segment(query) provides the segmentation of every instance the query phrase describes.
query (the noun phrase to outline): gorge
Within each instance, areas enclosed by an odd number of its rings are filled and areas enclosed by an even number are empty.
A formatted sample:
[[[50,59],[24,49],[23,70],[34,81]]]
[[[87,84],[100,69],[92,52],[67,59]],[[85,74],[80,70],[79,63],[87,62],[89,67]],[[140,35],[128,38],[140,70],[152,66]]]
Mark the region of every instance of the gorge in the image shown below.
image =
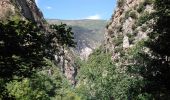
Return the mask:
[[[170,26],[170,0],[117,0],[117,6],[109,21],[103,20],[90,20],[90,19],[74,20],[45,19],[34,0],[1,0],[0,3],[0,99],[3,100],[82,100],[170,100],[170,80],[169,82],[170,75]],[[76,43],[74,48],[74,42]]]

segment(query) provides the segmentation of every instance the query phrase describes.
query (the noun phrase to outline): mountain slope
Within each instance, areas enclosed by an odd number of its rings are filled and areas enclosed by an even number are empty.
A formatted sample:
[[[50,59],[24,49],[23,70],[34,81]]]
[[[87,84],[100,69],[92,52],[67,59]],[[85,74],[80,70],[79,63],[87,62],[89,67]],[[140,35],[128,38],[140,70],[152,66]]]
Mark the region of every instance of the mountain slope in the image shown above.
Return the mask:
[[[0,20],[7,20],[17,18],[30,20],[34,22],[37,22],[40,26],[44,26],[45,19],[44,18],[42,13],[37,6],[35,2],[35,0],[1,0],[0,3]]]
[[[70,26],[72,27],[74,34],[75,40],[76,38],[77,45],[76,49],[74,49],[75,54],[79,55],[81,58],[82,59],[87,59],[87,58],[92,51],[94,49],[98,47],[104,39],[104,29],[107,22],[104,20],[63,20],[47,19],[48,23],[52,24],[56,24],[65,23]]]

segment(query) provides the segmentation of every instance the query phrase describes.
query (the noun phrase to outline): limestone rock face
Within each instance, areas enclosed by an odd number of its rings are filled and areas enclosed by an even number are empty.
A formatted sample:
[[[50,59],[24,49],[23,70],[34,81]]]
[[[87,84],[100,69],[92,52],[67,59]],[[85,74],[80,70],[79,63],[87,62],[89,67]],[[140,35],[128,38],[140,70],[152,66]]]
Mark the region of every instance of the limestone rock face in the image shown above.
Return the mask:
[[[10,15],[14,14],[15,10],[15,8],[10,1],[11,0],[1,0],[0,3],[0,19],[3,19],[9,16]]]
[[[148,33],[152,31],[151,27],[148,27],[153,24],[153,20],[152,19],[148,21],[145,22],[144,18],[148,16],[149,16],[150,13],[154,12],[153,5],[154,4],[150,3],[146,0],[124,0],[121,5],[118,5],[113,14],[111,18],[106,27],[105,32],[105,46],[106,52],[112,52],[113,54],[112,58],[113,60],[113,61],[118,58],[122,58],[120,57],[118,57],[121,50],[123,50],[126,52],[127,49],[133,47],[134,44],[143,39],[147,39],[148,35]]]
[[[18,17],[21,19],[26,20],[24,19],[30,20],[37,23],[40,27],[41,25],[42,30],[47,30],[46,27],[47,23],[46,25],[45,20],[42,13],[37,6],[35,2],[35,0],[0,0],[0,21],[5,20],[11,19],[17,16]],[[69,83],[75,84],[75,81],[76,71],[74,63],[74,59],[70,52],[67,52],[65,62],[65,74],[66,78],[71,82]],[[56,62],[57,60],[60,67],[63,61],[63,56],[54,54],[55,56]],[[59,50],[62,51],[62,49]]]
[[[76,85],[76,79],[75,78],[77,74],[77,71],[75,63],[75,56],[72,52],[72,51],[65,50],[64,53],[65,51],[65,56],[63,55],[61,55],[61,53],[55,55],[55,59],[57,63],[61,70],[62,73],[64,69],[64,73],[63,72],[64,75],[72,85]],[[64,68],[63,67],[64,64]]]
[[[11,18],[15,16],[20,16],[21,18],[30,20],[36,22],[40,25],[43,25],[45,20],[42,13],[38,8],[34,0],[1,0],[0,3],[0,20],[3,20],[7,18],[7,19]]]
[[[129,40],[127,36],[124,36],[123,41],[123,48],[129,48]]]

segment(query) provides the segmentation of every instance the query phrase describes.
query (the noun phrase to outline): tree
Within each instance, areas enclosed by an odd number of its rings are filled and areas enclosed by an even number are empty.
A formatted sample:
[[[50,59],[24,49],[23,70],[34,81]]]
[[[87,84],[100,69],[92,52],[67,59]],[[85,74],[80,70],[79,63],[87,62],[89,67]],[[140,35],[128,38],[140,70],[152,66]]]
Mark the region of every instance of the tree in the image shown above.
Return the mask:
[[[63,56],[63,62],[62,67],[61,69],[64,74],[65,72],[64,73],[65,63],[65,49],[69,47],[75,47],[76,42],[74,40],[74,33],[72,32],[72,28],[67,26],[66,24],[62,24],[62,23],[59,25],[52,25],[49,27],[53,30],[52,33],[53,35],[56,40],[56,41],[62,48],[62,52],[63,53],[59,54]]]
[[[0,23],[0,70],[0,80],[2,80],[4,84],[1,86],[0,95],[2,95],[2,98],[5,98],[9,96],[4,92],[5,90],[5,84],[11,81],[12,80],[22,80],[22,78],[27,77],[31,77],[32,74],[35,73],[36,69],[41,69],[44,65],[45,67],[44,58],[44,35],[36,25],[36,23],[31,22],[27,21],[15,20],[9,20],[8,22],[4,23]]]
[[[151,86],[155,87],[150,90],[154,95],[156,98],[161,99],[161,98],[170,99],[170,95],[169,97],[170,92],[170,88],[169,86],[170,82],[169,77],[170,79],[170,23],[170,7],[169,5],[170,1],[168,0],[156,0],[155,3],[155,10],[156,8],[155,18],[154,18],[156,22],[153,28],[153,32],[149,34],[149,40],[146,44],[147,47],[150,48],[151,52],[152,55],[150,65],[147,67],[150,67],[150,73],[153,73],[147,76],[147,78],[150,82],[149,86],[153,85]]]
[[[167,0],[155,0],[154,7],[156,12],[153,13],[154,16],[152,16],[155,22],[154,23],[153,28],[153,32],[149,33],[149,37],[147,41],[145,41],[144,46],[145,47],[140,48],[134,56],[134,52],[133,54],[134,64],[133,66],[135,71],[133,71],[142,77],[143,77],[143,84],[142,91],[151,95],[152,99],[161,100],[166,100],[170,99],[170,95],[169,97],[170,91],[170,86],[169,88],[170,80],[169,82],[170,74],[170,50],[169,52],[170,46],[170,27],[170,8],[169,4],[170,2]]]

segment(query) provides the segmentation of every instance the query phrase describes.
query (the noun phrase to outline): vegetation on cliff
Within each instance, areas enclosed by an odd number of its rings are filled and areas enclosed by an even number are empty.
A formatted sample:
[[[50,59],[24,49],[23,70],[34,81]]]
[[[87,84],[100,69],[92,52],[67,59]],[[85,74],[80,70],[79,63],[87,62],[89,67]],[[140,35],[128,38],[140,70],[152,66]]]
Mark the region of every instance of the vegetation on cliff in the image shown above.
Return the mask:
[[[54,35],[52,30],[48,35],[37,26],[37,24],[29,21],[24,21],[20,20],[16,19],[18,20],[10,20],[6,22],[2,23],[0,23],[0,70],[0,98],[4,100],[10,99],[25,100],[35,99],[42,100],[47,100],[59,96],[65,92],[61,92],[61,89],[63,89],[67,87],[67,83],[54,62],[54,56],[49,49],[49,47],[51,47],[50,49],[56,52],[58,47],[52,45],[54,42],[53,40],[57,39],[57,41],[55,41],[55,44],[58,43],[58,44],[62,42],[64,44],[61,46],[68,45],[74,45],[74,43],[70,40],[74,39],[71,32],[71,28],[66,29],[65,31],[66,26],[65,23],[63,27],[58,27],[58,30],[61,32],[59,37]],[[65,34],[66,32],[69,37],[67,38],[61,34]],[[64,37],[66,42],[60,41],[61,39],[62,41]],[[50,38],[46,39],[48,38],[46,37],[52,37]]]
[[[64,55],[62,70],[64,73],[65,65],[65,49],[69,47],[74,47],[75,44],[72,29],[65,24],[57,25],[51,25],[48,35],[38,27],[37,24],[29,21],[24,21],[16,19],[1,23],[0,24],[0,99],[5,100],[28,100],[32,99],[39,100],[170,100],[170,80],[169,82],[170,74],[170,33],[170,8],[168,0],[144,0],[134,8],[129,10],[126,10],[120,18],[120,24],[113,26],[109,23],[106,28],[110,30],[107,31],[110,37],[107,37],[106,43],[110,43],[101,46],[90,55],[87,61],[83,61],[79,59],[76,59],[76,65],[78,70],[76,86],[71,85],[61,71],[57,64],[54,53]],[[118,7],[121,8],[125,6],[125,0],[118,0]],[[146,11],[147,5],[153,5],[154,11],[152,12]],[[146,33],[147,33],[145,37],[139,37]],[[129,28],[124,28],[127,26],[134,26]],[[120,16],[121,9],[118,13]],[[114,15],[113,18],[117,18]]]
[[[135,12],[129,12],[126,15],[125,13],[126,19],[130,17],[136,20],[135,27],[134,29],[138,27],[142,27],[142,31],[146,32],[146,30],[152,28],[152,32],[149,32],[148,37],[138,40],[131,42],[132,45],[127,48],[122,47],[125,39],[123,35],[124,31],[119,30],[121,34],[118,34],[111,36],[113,45],[115,46],[114,51],[110,50],[112,55],[109,55],[109,53],[104,53],[101,48],[97,50],[90,56],[89,61],[85,62],[80,68],[79,77],[80,81],[80,85],[78,85],[78,90],[86,99],[95,100],[101,99],[102,100],[114,100],[112,99],[121,100],[166,100],[170,99],[169,94],[170,96],[169,81],[170,76],[169,45],[170,47],[169,40],[170,36],[169,23],[170,19],[169,12],[170,10],[169,5],[169,1],[165,0],[147,0],[141,3],[145,5],[139,7],[137,11],[141,13],[140,17],[136,17]],[[149,4],[154,4],[154,8],[155,12],[151,13],[144,11],[144,7]],[[118,5],[121,8],[123,5],[123,0],[119,0]],[[130,33],[126,35],[129,39],[133,36]],[[154,20],[154,23],[148,24],[150,20]],[[144,25],[148,25],[148,27],[144,27]],[[135,38],[136,36],[132,37]]]

